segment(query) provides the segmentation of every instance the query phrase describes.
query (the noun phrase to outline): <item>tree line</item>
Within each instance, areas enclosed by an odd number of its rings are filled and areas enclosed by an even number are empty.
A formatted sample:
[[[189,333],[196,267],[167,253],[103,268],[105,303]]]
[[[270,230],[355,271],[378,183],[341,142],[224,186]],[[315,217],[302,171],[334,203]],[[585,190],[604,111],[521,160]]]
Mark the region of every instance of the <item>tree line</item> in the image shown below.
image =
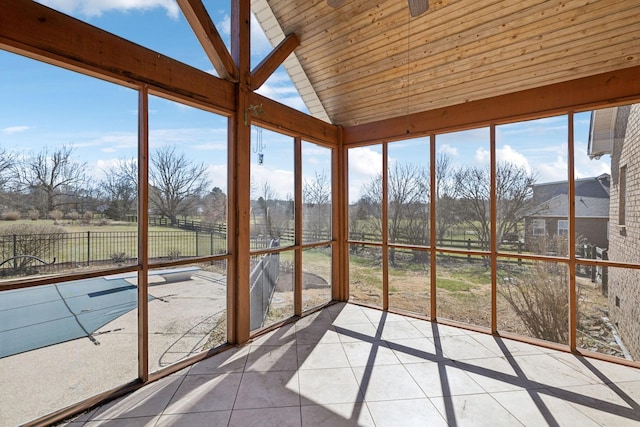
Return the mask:
[[[124,220],[128,214],[136,214],[137,204],[138,167],[136,158],[122,159],[106,170],[102,179],[96,180],[87,163],[74,158],[74,150],[72,146],[65,145],[54,149],[46,147],[37,152],[21,156],[0,147],[0,212],[14,211],[45,218],[53,212],[72,213],[99,212],[114,220]],[[212,186],[205,163],[194,163],[173,146],[163,146],[153,151],[150,156],[149,175],[149,203],[151,213],[167,217],[174,223],[180,215],[200,215],[215,223],[226,220],[226,194],[218,187]]]

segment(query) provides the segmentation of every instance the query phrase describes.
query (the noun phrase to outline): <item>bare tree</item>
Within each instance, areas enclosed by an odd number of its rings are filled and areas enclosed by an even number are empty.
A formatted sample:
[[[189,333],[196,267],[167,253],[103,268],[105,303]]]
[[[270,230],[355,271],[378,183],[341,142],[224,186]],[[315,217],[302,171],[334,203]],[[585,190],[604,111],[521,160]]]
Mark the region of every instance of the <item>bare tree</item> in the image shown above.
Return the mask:
[[[19,168],[19,181],[31,194],[34,198],[34,203],[43,214],[60,208],[69,202],[65,198],[76,195],[78,191],[86,181],[86,162],[77,162],[72,159],[73,147],[63,146],[51,152],[46,146],[38,153],[24,159]]]
[[[117,164],[106,171],[105,177],[101,183],[101,190],[109,205],[106,211],[107,216],[115,220],[121,220],[125,219],[127,214],[136,213],[137,189],[137,163],[135,159],[121,159]]]
[[[151,206],[160,214],[169,218],[172,224],[176,224],[178,215],[187,213],[209,185],[207,170],[204,163],[194,164],[182,153],[178,153],[175,146],[166,146],[158,149],[150,157],[149,183],[150,187],[149,198]]]
[[[508,162],[501,162],[496,165],[496,179],[497,217],[496,230],[497,246],[499,247],[504,236],[517,230],[517,224],[521,221],[524,214],[532,205],[532,186],[536,180],[535,174],[530,173],[524,168]],[[469,226],[475,231],[478,239],[484,249],[488,249],[491,235],[490,206],[490,168],[470,167],[458,169],[454,174],[456,194],[461,204],[460,211],[465,214],[464,218]]]
[[[207,221],[213,223],[222,223],[226,221],[227,217],[227,195],[218,187],[214,187],[211,192],[204,197],[204,216]]]
[[[311,239],[314,241],[330,239],[331,225],[331,181],[324,170],[321,172],[315,172],[314,179],[309,181],[305,180],[303,188],[303,224],[304,230],[311,233]]]

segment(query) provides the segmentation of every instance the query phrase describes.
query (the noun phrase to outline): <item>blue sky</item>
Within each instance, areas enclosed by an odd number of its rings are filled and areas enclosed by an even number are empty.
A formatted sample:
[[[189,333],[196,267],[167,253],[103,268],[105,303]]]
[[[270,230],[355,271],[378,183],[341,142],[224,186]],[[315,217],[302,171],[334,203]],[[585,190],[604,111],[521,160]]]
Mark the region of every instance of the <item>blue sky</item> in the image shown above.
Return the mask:
[[[72,145],[77,159],[86,162],[96,180],[101,178],[105,169],[122,159],[135,157],[137,138],[137,95],[135,91],[5,52],[0,50],[0,145],[23,156],[38,151],[44,146]],[[41,3],[214,75],[213,68],[174,0],[42,0]],[[189,158],[207,165],[213,185],[226,189],[226,164],[227,124],[225,118],[153,96],[150,100],[150,133],[152,148],[167,144],[177,144]],[[497,130],[497,159],[518,163],[536,173],[540,182],[563,180],[567,175],[566,117],[552,118],[501,126]],[[252,178],[258,188],[267,180],[278,196],[284,198],[293,192],[292,139],[263,130],[264,165],[257,165],[257,153],[253,153]],[[455,165],[487,164],[489,157],[488,130],[479,129],[437,137],[437,151],[450,155]],[[379,146],[350,150],[350,200],[356,200],[362,185],[381,168],[381,151]],[[586,155],[589,113],[576,115],[576,177],[594,176],[608,171],[608,156],[599,161],[589,160]],[[258,91],[262,94],[299,110],[307,111],[284,69],[280,68]],[[328,150],[306,144],[302,175],[310,181],[316,172],[329,171],[330,161]],[[229,0],[205,0],[204,4],[227,46],[229,42],[230,16]],[[428,161],[424,144],[397,142],[389,161]],[[252,23],[252,65],[256,64],[273,49],[255,19]]]

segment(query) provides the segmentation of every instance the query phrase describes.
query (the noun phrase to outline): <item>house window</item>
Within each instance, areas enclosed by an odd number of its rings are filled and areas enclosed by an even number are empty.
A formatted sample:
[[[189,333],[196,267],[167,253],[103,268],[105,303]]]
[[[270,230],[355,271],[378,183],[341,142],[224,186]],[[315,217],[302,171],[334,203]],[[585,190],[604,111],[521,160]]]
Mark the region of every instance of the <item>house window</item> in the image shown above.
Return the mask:
[[[560,236],[567,236],[568,234],[568,220],[558,220],[557,229],[557,234]]]
[[[620,168],[619,175],[619,200],[618,225],[625,225],[626,221],[626,172],[627,168],[626,165]]]
[[[546,234],[545,224],[545,220],[543,219],[534,219],[533,222],[533,235],[536,236],[542,236]]]

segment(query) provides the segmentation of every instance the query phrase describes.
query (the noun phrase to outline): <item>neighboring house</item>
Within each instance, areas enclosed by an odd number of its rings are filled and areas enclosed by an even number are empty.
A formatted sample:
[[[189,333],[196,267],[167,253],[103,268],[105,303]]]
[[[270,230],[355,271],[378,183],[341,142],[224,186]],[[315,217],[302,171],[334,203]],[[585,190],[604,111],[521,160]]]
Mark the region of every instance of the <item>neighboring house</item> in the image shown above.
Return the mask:
[[[556,182],[536,184],[532,186],[534,207],[529,212],[525,218],[525,241],[528,250],[535,250],[539,247],[539,240],[568,235],[568,188],[567,181]],[[606,173],[596,177],[579,179],[575,180],[576,234],[579,243],[589,244],[604,248],[608,248],[608,236],[610,176]]]
[[[640,104],[630,105],[599,110],[592,113],[589,152],[590,157],[595,158],[605,154],[611,154],[611,170],[612,180],[610,204],[611,225],[608,256],[610,260],[621,262],[637,262],[640,256],[640,170]],[[617,327],[621,337],[635,361],[640,359],[640,270],[626,268],[608,268],[609,317]]]

